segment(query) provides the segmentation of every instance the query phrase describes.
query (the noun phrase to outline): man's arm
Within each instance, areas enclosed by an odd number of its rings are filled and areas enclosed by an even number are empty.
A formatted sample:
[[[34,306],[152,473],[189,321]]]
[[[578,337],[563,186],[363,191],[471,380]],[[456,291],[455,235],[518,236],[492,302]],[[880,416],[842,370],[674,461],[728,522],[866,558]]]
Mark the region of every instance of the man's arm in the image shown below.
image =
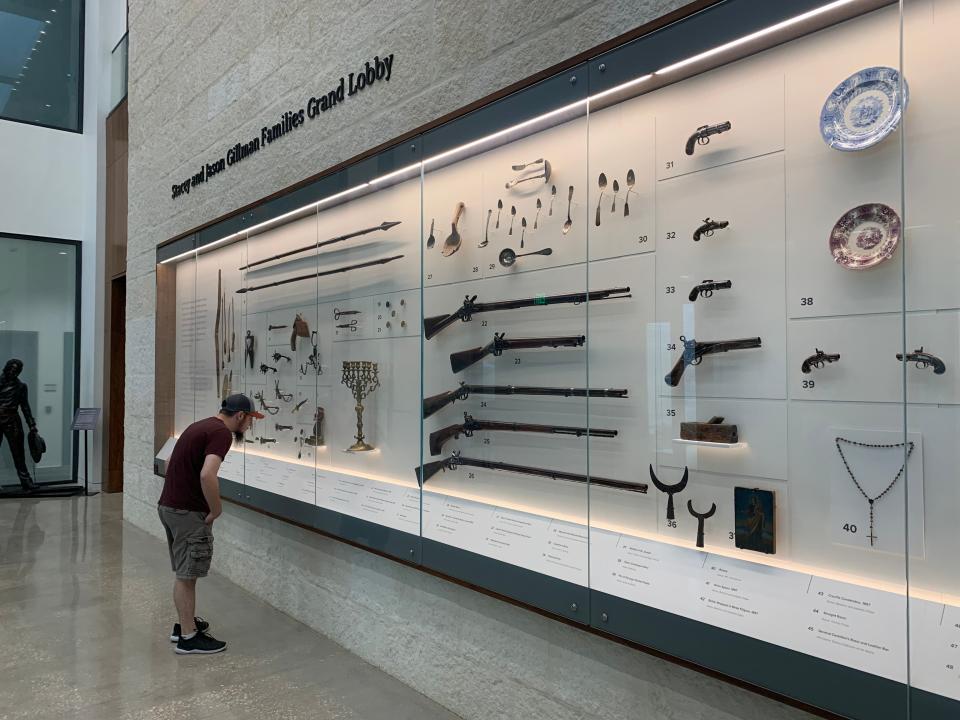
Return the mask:
[[[208,454],[205,458],[200,477],[202,491],[210,510],[205,522],[211,525],[215,519],[222,514],[222,506],[220,497],[218,473],[222,460],[218,455]]]

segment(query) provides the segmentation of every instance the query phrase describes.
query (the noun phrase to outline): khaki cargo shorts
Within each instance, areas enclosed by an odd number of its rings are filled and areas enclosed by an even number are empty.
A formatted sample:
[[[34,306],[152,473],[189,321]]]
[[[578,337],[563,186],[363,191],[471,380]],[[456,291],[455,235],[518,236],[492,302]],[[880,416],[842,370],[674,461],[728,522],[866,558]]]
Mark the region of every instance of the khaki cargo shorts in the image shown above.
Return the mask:
[[[213,550],[213,535],[210,526],[205,523],[206,513],[201,512],[175,509],[158,505],[158,513],[166,533],[172,569],[178,579],[192,579],[207,576],[211,565]]]

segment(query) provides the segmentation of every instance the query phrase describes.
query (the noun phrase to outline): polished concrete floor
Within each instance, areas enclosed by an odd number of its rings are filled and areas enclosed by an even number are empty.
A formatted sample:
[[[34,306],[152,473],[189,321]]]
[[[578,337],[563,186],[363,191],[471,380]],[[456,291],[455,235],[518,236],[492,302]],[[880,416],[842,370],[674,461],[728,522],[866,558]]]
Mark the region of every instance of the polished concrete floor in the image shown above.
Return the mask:
[[[325,638],[214,574],[199,585],[198,612],[212,623],[211,633],[229,642],[228,652],[213,656],[176,656],[168,637],[174,618],[171,598],[172,580],[165,545],[122,520],[122,495],[100,495],[93,498],[0,501],[0,720],[52,718],[143,719],[352,719],[428,720],[457,718],[453,714]]]

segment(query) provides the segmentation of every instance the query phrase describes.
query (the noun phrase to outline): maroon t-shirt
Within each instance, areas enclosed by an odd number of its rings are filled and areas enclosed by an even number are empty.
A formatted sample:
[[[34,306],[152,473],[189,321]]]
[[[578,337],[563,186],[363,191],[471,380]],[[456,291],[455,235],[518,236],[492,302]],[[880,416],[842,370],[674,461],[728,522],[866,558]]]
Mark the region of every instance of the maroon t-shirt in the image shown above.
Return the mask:
[[[233,434],[217,416],[195,422],[187,427],[177,440],[168,463],[164,487],[158,504],[175,509],[206,512],[211,511],[201,489],[200,475],[206,456],[212,454],[224,459],[233,442]]]

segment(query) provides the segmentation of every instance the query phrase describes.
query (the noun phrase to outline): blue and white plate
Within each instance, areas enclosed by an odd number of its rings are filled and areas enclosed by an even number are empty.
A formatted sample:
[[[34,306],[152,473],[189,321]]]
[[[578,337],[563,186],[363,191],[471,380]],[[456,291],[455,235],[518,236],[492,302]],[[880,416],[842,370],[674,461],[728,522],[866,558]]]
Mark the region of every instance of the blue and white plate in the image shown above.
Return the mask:
[[[870,147],[880,142],[896,129],[907,105],[909,92],[905,78],[903,84],[903,95],[900,97],[900,74],[896,69],[883,66],[864,68],[847,78],[834,89],[825,102],[820,115],[820,129],[823,139],[829,146],[842,151],[856,151]]]

